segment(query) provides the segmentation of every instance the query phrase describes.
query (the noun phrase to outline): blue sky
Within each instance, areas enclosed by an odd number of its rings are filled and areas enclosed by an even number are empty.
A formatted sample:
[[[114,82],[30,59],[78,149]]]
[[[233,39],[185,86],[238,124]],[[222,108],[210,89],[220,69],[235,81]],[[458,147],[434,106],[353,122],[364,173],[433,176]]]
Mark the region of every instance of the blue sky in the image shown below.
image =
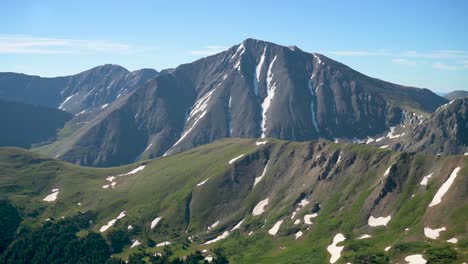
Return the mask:
[[[9,71],[46,76],[56,76],[72,74],[106,63],[119,64],[131,70],[147,67],[159,70],[189,62],[239,43],[249,37],[261,39],[285,45],[296,45],[305,51],[322,53],[368,75],[401,84],[429,88],[438,92],[460,89],[468,90],[468,1],[455,0],[447,1],[402,1],[398,0],[386,1],[314,1],[253,1],[204,1],[159,0],[149,1],[84,1],[28,1],[16,0],[0,2],[0,71]]]

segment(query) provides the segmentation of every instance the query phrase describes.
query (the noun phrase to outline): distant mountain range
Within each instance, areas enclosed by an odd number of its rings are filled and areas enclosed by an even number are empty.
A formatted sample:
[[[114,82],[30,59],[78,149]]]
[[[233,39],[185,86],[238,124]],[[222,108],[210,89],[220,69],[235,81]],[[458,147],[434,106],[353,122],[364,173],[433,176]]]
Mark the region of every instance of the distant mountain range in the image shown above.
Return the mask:
[[[444,95],[444,99],[445,98],[449,100],[454,100],[460,98],[468,97],[468,91],[460,90],[455,90],[457,91],[453,91]]]
[[[448,100],[428,90],[394,84],[366,76],[321,54],[305,52],[296,47],[287,47],[253,39],[248,39],[222,52],[172,69],[160,71],[146,69],[130,73],[122,67],[114,65],[104,65],[73,76],[52,78],[44,78],[11,73],[0,73],[0,98],[55,107],[75,114],[74,118],[68,122],[55,143],[35,149],[40,152],[73,163],[90,166],[112,166],[131,163],[137,160],[173,154],[220,139],[230,137],[259,138],[266,137],[298,141],[306,141],[320,138],[342,141],[356,141],[388,133],[392,128],[404,124],[407,117],[415,115],[425,119]]]

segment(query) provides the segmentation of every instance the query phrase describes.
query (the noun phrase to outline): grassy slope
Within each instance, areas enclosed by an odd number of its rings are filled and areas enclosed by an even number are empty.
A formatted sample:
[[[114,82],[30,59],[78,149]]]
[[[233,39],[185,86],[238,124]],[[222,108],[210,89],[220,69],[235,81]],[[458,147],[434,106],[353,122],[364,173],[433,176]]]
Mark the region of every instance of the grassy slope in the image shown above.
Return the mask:
[[[144,243],[149,239],[159,242],[169,240],[174,243],[173,248],[180,256],[196,248],[223,247],[233,263],[326,263],[330,257],[326,249],[336,233],[341,232],[347,237],[341,262],[364,252],[385,254],[397,260],[410,253],[421,253],[425,249],[446,245],[455,246],[444,241],[456,235],[460,240],[457,246],[459,259],[468,258],[466,180],[468,173],[468,157],[432,157],[419,154],[410,157],[409,172],[396,198],[383,209],[392,214],[392,219],[387,227],[370,228],[366,225],[368,213],[366,206],[374,193],[379,191],[381,176],[388,166],[398,160],[401,154],[364,145],[345,145],[317,142],[311,145],[321,144],[321,152],[325,155],[338,151],[349,154],[345,160],[355,154],[358,158],[350,165],[340,164],[341,172],[332,173],[333,177],[324,181],[316,181],[317,168],[305,170],[303,157],[312,143],[292,143],[269,139],[268,146],[255,146],[255,140],[243,139],[226,139],[173,156],[140,162],[146,164],[146,168],[135,175],[118,178],[116,188],[111,190],[102,189],[106,176],[126,173],[140,164],[134,164],[123,167],[105,169],[87,168],[47,159],[23,150],[8,148],[0,149],[0,189],[20,210],[26,219],[24,224],[36,225],[47,218],[71,215],[83,210],[92,210],[98,212],[98,222],[94,228],[96,230],[125,210],[128,216],[117,222],[116,228],[133,224],[137,229],[131,235]],[[293,225],[290,215],[295,208],[291,205],[301,192],[310,193],[310,203],[319,202],[322,208],[313,225]],[[249,167],[245,174],[235,173],[240,169],[228,164],[229,160],[242,154],[253,154],[245,156],[247,162],[239,161],[240,167],[262,160],[255,155],[268,148],[270,160],[274,159],[264,179],[251,191],[253,176],[260,174],[257,167]],[[440,208],[428,209],[427,205],[455,164],[464,167]],[[198,245],[232,227],[244,217],[244,222],[238,231],[231,232],[229,238],[208,247]],[[423,227],[429,225],[433,228],[443,225],[448,229],[439,240],[427,240],[423,234]],[[253,207],[267,196],[271,198],[264,215],[254,217],[250,214]],[[421,177],[434,170],[441,173],[431,180],[427,189],[419,184]],[[284,219],[279,234],[273,238],[266,231],[279,219]],[[56,202],[46,203],[41,200],[54,188],[59,188],[60,192]],[[187,249],[182,249],[181,244],[190,235],[196,235],[195,240]],[[164,217],[156,229],[150,230],[149,223],[158,216]],[[211,232],[206,233],[206,227],[220,219],[222,223]],[[301,229],[305,235],[296,241],[293,234]],[[409,243],[403,250],[396,250],[395,245],[402,242]],[[364,233],[373,235],[371,239],[355,240]],[[302,217],[309,209],[298,211],[297,217]],[[384,253],[383,248],[391,245],[393,250]],[[126,249],[122,256],[139,249]],[[196,184],[208,178],[207,182],[200,187]],[[225,194],[231,189],[240,194]],[[162,248],[149,248],[151,252]],[[255,233],[251,236],[246,235],[251,231]]]

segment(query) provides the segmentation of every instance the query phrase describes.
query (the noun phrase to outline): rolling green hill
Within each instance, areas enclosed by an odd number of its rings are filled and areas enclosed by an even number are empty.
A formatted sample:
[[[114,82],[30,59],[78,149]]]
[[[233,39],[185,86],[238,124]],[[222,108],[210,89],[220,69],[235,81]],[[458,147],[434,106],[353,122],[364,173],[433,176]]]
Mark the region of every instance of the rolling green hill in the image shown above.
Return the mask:
[[[422,154],[396,152],[366,145],[338,144],[327,141],[292,142],[269,139],[262,140],[233,138],[214,142],[179,154],[120,167],[103,169],[82,167],[51,159],[18,148],[0,148],[0,197],[15,207],[22,219],[22,226],[39,227],[46,221],[59,222],[62,217],[67,219],[84,212],[94,212],[97,218],[78,234],[94,231],[107,237],[110,232],[121,229],[132,241],[137,240],[141,245],[131,248],[129,242],[117,256],[126,259],[131,252],[162,252],[164,247],[156,244],[168,242],[175,256],[184,256],[195,250],[207,250],[204,255],[212,255],[215,248],[221,248],[231,263],[329,263],[332,256],[327,248],[336,253],[344,246],[336,263],[401,263],[408,255],[419,254],[431,263],[460,263],[468,259],[468,205],[467,200],[468,156],[433,156]],[[346,240],[331,245],[342,234]]]

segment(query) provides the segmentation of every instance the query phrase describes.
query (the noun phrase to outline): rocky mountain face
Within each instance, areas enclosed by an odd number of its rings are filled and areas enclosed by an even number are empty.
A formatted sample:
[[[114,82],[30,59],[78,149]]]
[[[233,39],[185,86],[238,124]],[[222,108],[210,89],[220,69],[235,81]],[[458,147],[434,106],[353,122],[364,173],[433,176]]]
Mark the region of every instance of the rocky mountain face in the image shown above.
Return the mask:
[[[431,112],[447,101],[428,90],[396,85],[366,76],[320,54],[305,52],[296,47],[286,47],[263,41],[249,39],[225,51],[170,70],[165,70],[155,78],[116,102],[84,126],[77,126],[75,133],[63,144],[56,144],[50,155],[75,163],[94,166],[108,166],[128,163],[141,158],[149,158],[176,153],[226,137],[268,137],[300,141],[324,138],[331,140],[361,138],[382,133],[401,123],[404,111]],[[73,97],[62,106],[71,110],[74,103]],[[133,155],[125,154],[126,159],[122,159],[122,150]]]
[[[0,146],[15,146],[29,148],[34,143],[52,142],[55,137],[58,130],[63,127],[66,122],[72,118],[72,115],[58,109],[35,105],[31,105],[15,102],[11,102],[0,100],[0,123],[2,127],[0,130]]]
[[[436,111],[429,115],[426,115],[404,112],[403,122],[397,126],[391,127],[389,131],[376,136],[354,141],[355,143],[366,144],[402,151],[413,152],[425,152],[434,155],[468,155],[468,136],[467,138],[468,125],[467,112],[468,98],[462,98],[451,101],[439,107]]]
[[[405,151],[422,151],[434,154],[468,154],[468,98],[457,99],[440,107],[433,113],[431,117],[426,120],[420,125],[408,132],[408,137],[403,140],[397,149]]]
[[[468,156],[441,156],[418,153],[402,153],[366,145],[334,143],[322,140],[310,142],[290,142],[272,139],[224,139],[180,154],[137,163],[122,167],[101,169],[75,166],[18,149],[0,148],[0,196],[12,204],[24,220],[23,225],[34,224],[38,226],[45,221],[57,221],[84,212],[94,212],[96,217],[84,232],[97,232],[106,237],[115,230],[129,236],[141,252],[162,252],[164,244],[177,249],[183,246],[202,251],[207,256],[221,246],[232,263],[399,263],[408,256],[419,254],[426,259],[450,260],[455,264],[467,258],[467,238],[466,223]],[[124,248],[125,253],[135,250],[129,241]],[[175,250],[176,254],[185,254],[183,250]]]
[[[444,95],[444,99],[445,98],[449,100],[454,100],[460,98],[468,97],[468,91],[462,90],[455,90],[457,91],[453,91]]]
[[[154,78],[158,72],[149,68],[131,72],[120,66],[116,65],[103,65],[75,75],[62,77],[50,78],[45,78],[14,73],[0,73],[0,98],[6,100],[57,108],[75,114],[82,112],[94,107],[102,107],[114,101],[118,98],[129,93],[150,79]]]

